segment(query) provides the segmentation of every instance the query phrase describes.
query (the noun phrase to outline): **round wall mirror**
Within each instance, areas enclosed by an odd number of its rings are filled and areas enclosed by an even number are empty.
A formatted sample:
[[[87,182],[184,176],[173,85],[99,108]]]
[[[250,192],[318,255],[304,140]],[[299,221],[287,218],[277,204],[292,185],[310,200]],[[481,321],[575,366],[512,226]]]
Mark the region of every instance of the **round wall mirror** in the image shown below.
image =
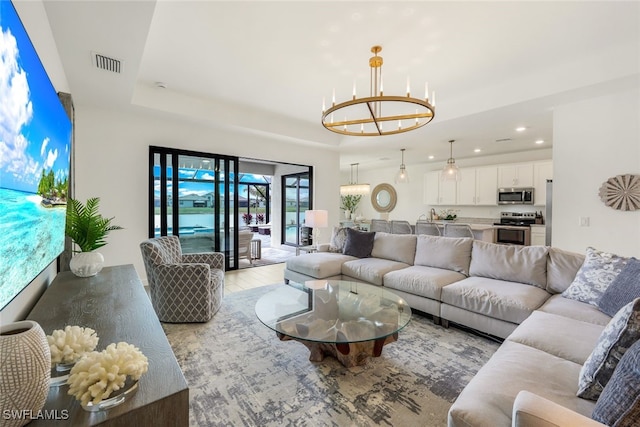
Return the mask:
[[[374,208],[378,212],[391,212],[395,207],[397,200],[397,195],[394,187],[387,183],[383,183],[376,186],[371,194],[371,202]]]

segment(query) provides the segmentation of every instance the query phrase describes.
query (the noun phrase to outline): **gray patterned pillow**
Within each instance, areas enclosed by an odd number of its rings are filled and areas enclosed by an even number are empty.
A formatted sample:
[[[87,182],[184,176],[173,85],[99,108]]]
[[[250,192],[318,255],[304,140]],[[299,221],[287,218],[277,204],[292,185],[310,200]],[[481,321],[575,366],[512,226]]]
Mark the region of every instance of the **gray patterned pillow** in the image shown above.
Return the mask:
[[[614,254],[596,250],[590,247],[587,248],[585,260],[572,283],[562,294],[563,297],[575,300],[593,305],[597,307],[599,301],[605,291],[626,264],[628,259]]]
[[[637,341],[624,355],[620,361],[611,378],[598,399],[592,415],[593,419],[607,425],[621,427],[630,427],[640,425],[640,341]]]
[[[577,397],[593,400],[597,400],[613,373],[618,363],[624,354],[634,343],[640,339],[640,297],[625,306],[613,317],[600,336],[594,349],[583,366],[580,373]]]
[[[625,305],[634,299],[640,297],[640,260],[632,257],[628,261],[626,265],[620,272],[603,294],[598,303],[598,308],[604,313],[612,317]]]
[[[346,242],[347,235],[346,228],[342,227],[334,227],[331,239],[329,246],[329,252],[342,253]]]

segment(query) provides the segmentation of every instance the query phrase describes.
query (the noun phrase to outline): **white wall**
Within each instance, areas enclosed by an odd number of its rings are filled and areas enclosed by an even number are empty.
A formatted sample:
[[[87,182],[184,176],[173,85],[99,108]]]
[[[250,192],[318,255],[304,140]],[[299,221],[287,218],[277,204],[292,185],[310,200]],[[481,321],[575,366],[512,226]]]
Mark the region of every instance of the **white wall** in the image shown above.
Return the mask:
[[[589,246],[628,256],[640,256],[640,211],[622,212],[606,206],[599,199],[598,192],[602,183],[611,177],[623,174],[640,174],[640,90],[612,94],[556,108],[554,112],[554,145],[553,150],[554,170],[553,217],[553,245],[566,249],[582,252]],[[590,227],[579,227],[579,217],[589,217]]]
[[[330,172],[339,168],[339,154],[335,151],[299,146],[253,135],[245,135],[218,130],[203,125],[167,117],[154,117],[139,109],[128,111],[114,111],[88,106],[76,105],[76,199],[85,200],[90,197],[101,197],[101,213],[108,217],[115,217],[114,223],[126,228],[109,234],[107,246],[101,249],[107,265],[133,264],[142,280],[146,279],[138,243],[147,238],[148,168],[148,146],[152,145],[300,164],[312,165],[316,174],[314,201],[316,207],[330,210],[330,221],[338,222],[338,199],[339,175]]]

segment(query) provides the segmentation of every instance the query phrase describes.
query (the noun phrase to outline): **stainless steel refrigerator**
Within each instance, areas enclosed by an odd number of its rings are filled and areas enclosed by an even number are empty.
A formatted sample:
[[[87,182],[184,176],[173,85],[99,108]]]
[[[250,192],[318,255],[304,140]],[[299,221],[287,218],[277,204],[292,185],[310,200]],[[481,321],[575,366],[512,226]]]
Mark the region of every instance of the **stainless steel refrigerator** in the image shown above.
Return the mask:
[[[551,246],[552,232],[552,207],[553,185],[553,180],[546,180],[546,195],[545,218],[545,228],[546,232],[545,237],[545,243],[547,246]]]

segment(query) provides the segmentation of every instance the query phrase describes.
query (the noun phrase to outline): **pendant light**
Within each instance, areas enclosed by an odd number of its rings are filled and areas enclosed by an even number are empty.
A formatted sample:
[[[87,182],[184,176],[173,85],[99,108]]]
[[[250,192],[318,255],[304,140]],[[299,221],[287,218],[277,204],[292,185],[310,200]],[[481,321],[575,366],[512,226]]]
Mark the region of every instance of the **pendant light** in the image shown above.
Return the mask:
[[[409,181],[409,177],[404,162],[404,153],[405,149],[403,148],[401,151],[402,159],[399,171],[396,174],[395,179],[395,183],[397,184],[408,183]]]
[[[460,179],[460,174],[457,166],[453,157],[452,150],[453,142],[456,140],[449,140],[450,146],[450,156],[441,174],[441,180],[457,181],[461,180]]]
[[[358,184],[358,163],[351,164],[351,169],[350,180],[349,184],[340,186],[340,192],[342,196],[349,195],[365,195],[369,194],[370,190],[370,186],[368,183]],[[353,171],[354,165],[356,168],[356,178],[354,182],[353,175]]]

